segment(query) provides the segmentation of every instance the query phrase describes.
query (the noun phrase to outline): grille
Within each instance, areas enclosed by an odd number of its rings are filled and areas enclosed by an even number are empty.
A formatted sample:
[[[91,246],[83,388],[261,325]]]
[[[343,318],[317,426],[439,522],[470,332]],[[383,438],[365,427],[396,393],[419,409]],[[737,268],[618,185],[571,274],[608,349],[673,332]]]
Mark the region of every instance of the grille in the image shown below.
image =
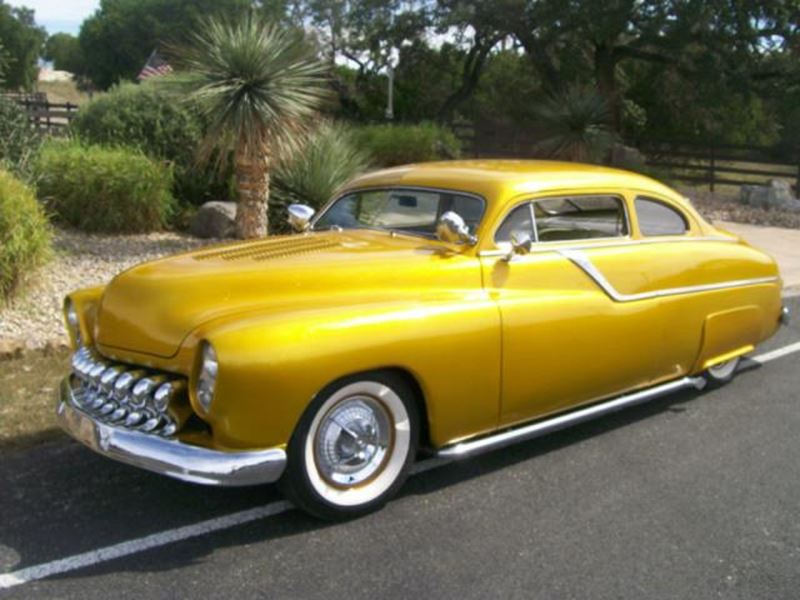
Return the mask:
[[[79,408],[101,422],[129,429],[170,437],[176,433],[191,414],[187,399],[185,378],[161,372],[106,360],[91,349],[83,347],[72,356],[72,387],[74,399]]]
[[[236,245],[222,249],[198,253],[193,257],[197,260],[220,259],[227,261],[244,259],[259,260],[265,260],[295,255],[312,253],[335,247],[337,243],[333,241],[306,236],[299,236],[294,239],[267,240],[258,242],[253,242],[242,245]]]

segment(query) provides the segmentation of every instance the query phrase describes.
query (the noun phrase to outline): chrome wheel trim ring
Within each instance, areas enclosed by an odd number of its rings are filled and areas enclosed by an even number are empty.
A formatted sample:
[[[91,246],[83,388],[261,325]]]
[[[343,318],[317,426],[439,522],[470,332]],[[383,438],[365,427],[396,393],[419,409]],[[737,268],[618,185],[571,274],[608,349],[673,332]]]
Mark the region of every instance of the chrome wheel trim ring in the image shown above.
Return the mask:
[[[740,360],[739,357],[723,362],[708,368],[708,372],[714,379],[723,380],[728,378],[734,374],[738,366]]]
[[[386,385],[372,381],[363,381],[344,386],[329,397],[318,410],[311,424],[304,446],[304,466],[313,489],[326,501],[337,506],[358,506],[376,499],[390,488],[402,471],[410,446],[410,420],[405,405],[397,394]],[[353,456],[348,465],[329,460],[331,456],[346,459],[353,447],[346,444],[335,445],[349,436],[343,432],[341,425],[360,420],[359,426],[365,426],[371,419],[373,424],[379,424],[383,418],[386,430],[375,434],[362,441],[381,441],[375,449],[367,449],[363,457]],[[330,422],[335,417],[340,424]],[[355,450],[366,450],[363,446]]]

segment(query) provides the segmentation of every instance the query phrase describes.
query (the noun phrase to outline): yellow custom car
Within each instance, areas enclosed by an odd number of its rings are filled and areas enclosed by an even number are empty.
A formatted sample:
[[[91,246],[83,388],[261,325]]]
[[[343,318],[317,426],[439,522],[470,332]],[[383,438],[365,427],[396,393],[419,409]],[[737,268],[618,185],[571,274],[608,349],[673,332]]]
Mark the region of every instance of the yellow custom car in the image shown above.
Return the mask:
[[[709,225],[677,192],[647,177],[602,167],[553,162],[476,160],[412,165],[375,172],[352,181],[318,213],[300,204],[289,207],[289,219],[298,234],[212,247],[143,264],[118,275],[105,287],[75,291],[65,300],[65,317],[75,350],[71,372],[61,386],[57,412],[62,427],[74,437],[106,456],[186,481],[214,485],[249,485],[279,481],[295,504],[325,519],[357,516],[380,507],[399,489],[419,455],[460,458],[530,438],[683,388],[723,384],[733,377],[740,358],[772,335],[788,315],[781,303],[781,281],[775,261],[739,238]]]

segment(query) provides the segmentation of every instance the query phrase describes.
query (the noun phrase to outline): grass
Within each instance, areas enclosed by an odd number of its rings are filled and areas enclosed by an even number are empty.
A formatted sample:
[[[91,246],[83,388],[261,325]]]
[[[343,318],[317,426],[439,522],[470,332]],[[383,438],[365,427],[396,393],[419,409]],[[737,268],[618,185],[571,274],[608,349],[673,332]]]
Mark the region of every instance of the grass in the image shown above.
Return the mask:
[[[30,353],[24,357],[0,362],[0,450],[30,446],[55,438],[59,432],[55,419],[55,397],[60,381],[69,370],[69,354],[66,350],[54,354]]]

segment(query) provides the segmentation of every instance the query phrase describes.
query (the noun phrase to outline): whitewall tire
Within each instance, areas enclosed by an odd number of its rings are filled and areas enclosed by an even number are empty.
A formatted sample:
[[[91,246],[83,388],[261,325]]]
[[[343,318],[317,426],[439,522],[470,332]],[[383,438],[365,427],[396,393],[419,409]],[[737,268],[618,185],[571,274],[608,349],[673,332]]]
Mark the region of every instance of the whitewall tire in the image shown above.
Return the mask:
[[[396,493],[407,477],[416,456],[419,432],[417,406],[413,390],[401,376],[390,373],[372,373],[345,379],[322,390],[304,413],[290,442],[288,450],[288,467],[282,481],[283,490],[302,509],[324,519],[341,519],[357,517],[380,508]]]

